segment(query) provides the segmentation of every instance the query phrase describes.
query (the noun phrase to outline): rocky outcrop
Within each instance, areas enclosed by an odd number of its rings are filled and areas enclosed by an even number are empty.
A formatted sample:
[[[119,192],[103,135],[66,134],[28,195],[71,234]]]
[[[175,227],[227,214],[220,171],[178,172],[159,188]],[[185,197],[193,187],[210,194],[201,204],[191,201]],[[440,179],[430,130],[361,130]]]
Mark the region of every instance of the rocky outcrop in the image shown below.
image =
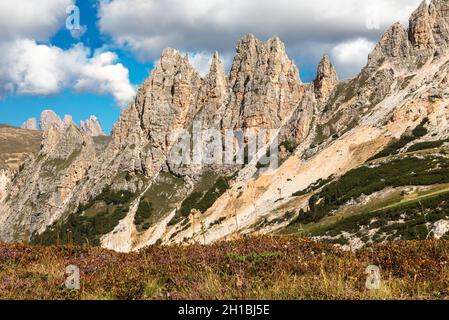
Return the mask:
[[[429,4],[424,0],[410,17],[408,29],[406,29],[399,23],[394,24],[384,35],[370,56],[370,61],[376,61],[387,58],[402,58],[417,57],[424,54],[432,55],[434,51],[440,51],[448,47],[449,43],[449,4],[444,0],[432,0]],[[403,64],[406,64],[407,60],[403,60]]]
[[[0,237],[1,241],[23,240],[30,237],[33,232],[43,232],[46,227],[62,217],[71,205],[70,201],[73,195],[74,189],[85,176],[89,168],[95,159],[95,149],[91,138],[81,133],[76,126],[71,125],[63,131],[52,124],[45,132],[41,145],[41,150],[37,155],[31,154],[22,165],[22,169],[17,174],[14,179],[14,183],[9,187],[8,198],[0,207]]]
[[[30,130],[37,130],[37,122],[36,118],[30,118],[21,125],[20,128]]]
[[[226,108],[223,123],[223,128],[266,128],[270,129],[279,128],[297,106],[301,96],[301,83],[298,70],[293,61],[289,59],[285,51],[285,47],[278,37],[273,37],[265,43],[259,40],[253,35],[247,35],[239,41],[229,78],[229,85],[232,89],[230,100]]]
[[[326,53],[322,59],[318,66],[316,79],[314,81],[314,86],[315,94],[316,98],[322,102],[328,99],[334,90],[338,82],[338,77],[336,72],[330,60],[328,55]]]
[[[64,129],[65,125],[63,121],[61,119],[54,111],[50,110],[45,110],[41,112],[40,121],[40,128],[43,132],[49,129],[53,126],[54,126],[59,129]],[[69,119],[65,118],[66,122],[67,121]]]
[[[95,116],[90,116],[90,118],[85,121],[81,121],[80,124],[80,130],[84,133],[88,135],[93,137],[98,136],[104,136],[104,133],[98,120]]]
[[[435,222],[432,227],[431,232],[433,236],[433,238],[439,240],[449,232],[449,221],[447,220],[440,220],[436,222]]]
[[[165,243],[194,242],[201,236],[205,243],[249,232],[272,232],[289,222],[283,216],[288,211],[307,210],[307,197],[293,196],[300,190],[305,190],[318,181],[341,175],[361,165],[391,142],[420,123],[425,116],[430,119],[426,129],[434,137],[445,137],[448,120],[447,113],[449,58],[445,45],[446,2],[434,0],[429,6],[424,3],[411,17],[409,30],[396,23],[384,35],[372,53],[367,67],[354,79],[340,82],[327,54],[319,64],[315,82],[302,85],[296,65],[287,56],[284,45],[276,36],[264,43],[250,34],[239,40],[230,74],[226,75],[218,54],[213,57],[209,74],[202,78],[184,56],[174,49],[165,49],[151,74],[138,91],[136,98],[123,113],[113,129],[110,143],[97,157],[90,136],[97,131],[95,118],[83,123],[79,131],[67,117],[62,126],[50,112],[40,153],[27,159],[22,170],[10,186],[10,197],[0,208],[0,239],[20,239],[24,230],[41,231],[52,222],[76,212],[79,204],[86,205],[105,189],[130,191],[135,195],[127,205],[130,209],[114,230],[101,238],[105,246],[130,250],[158,241]],[[259,159],[229,172],[219,166],[214,167],[172,166],[168,157],[181,133],[192,132],[195,121],[205,128],[213,128],[222,133],[227,129],[273,129],[282,145],[283,159],[280,167],[261,174]],[[182,185],[178,200],[168,196],[171,205],[161,209],[146,231],[136,227],[134,223],[140,200],[165,173]],[[184,212],[173,219],[186,196],[202,184],[199,178],[206,170],[225,178],[229,188],[215,198],[216,189],[205,190],[193,195],[206,194],[212,201],[200,216]],[[161,189],[175,189],[161,182],[151,191],[160,196]],[[270,226],[266,221],[278,221]],[[434,56],[434,60],[420,59]]]

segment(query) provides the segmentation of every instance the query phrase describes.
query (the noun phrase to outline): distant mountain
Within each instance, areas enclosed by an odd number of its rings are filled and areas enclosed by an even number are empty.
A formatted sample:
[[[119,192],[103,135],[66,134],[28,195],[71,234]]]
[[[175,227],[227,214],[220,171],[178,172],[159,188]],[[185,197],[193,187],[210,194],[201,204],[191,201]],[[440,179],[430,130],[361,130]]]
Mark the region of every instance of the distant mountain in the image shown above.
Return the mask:
[[[63,120],[52,110],[45,110],[41,112],[39,124],[39,129],[43,131],[49,130],[51,126],[55,126],[61,130],[67,129],[70,125],[74,124],[72,116],[66,114]],[[98,120],[95,116],[91,116],[89,119],[80,122],[80,128],[82,132],[93,137],[98,136],[103,136],[105,135]],[[36,118],[30,118],[21,125],[22,129],[34,130],[38,130]]]
[[[286,54],[284,44],[276,36],[264,43],[251,34],[239,40],[230,73],[226,74],[218,54],[214,54],[209,74],[202,78],[184,55],[173,49],[166,49],[150,76],[141,86],[135,99],[122,114],[113,130],[110,142],[106,141],[99,147],[91,137],[73,125],[52,125],[44,132],[40,150],[26,159],[18,173],[3,187],[6,195],[0,203],[0,240],[7,241],[30,239],[35,243],[49,244],[59,242],[91,243],[119,251],[132,251],[157,242],[167,244],[200,242],[205,243],[237,237],[243,234],[301,234],[354,250],[372,242],[445,237],[449,229],[449,211],[446,200],[449,193],[449,110],[449,2],[434,0],[429,5],[423,2],[411,17],[408,29],[397,23],[388,29],[368,58],[368,63],[353,80],[339,80],[328,56],[324,55],[313,83],[302,84],[296,65]],[[278,150],[279,166],[267,167],[267,156],[272,160]],[[251,140],[258,136],[260,149],[253,153]],[[228,145],[241,147],[239,151],[226,153]]]

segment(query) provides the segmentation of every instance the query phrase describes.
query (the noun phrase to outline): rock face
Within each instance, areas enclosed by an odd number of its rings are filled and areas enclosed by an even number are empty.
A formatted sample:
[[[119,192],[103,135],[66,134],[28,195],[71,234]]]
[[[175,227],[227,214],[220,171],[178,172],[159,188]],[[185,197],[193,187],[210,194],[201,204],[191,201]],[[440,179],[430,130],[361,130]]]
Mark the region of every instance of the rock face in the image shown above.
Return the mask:
[[[239,41],[229,78],[229,85],[232,90],[222,123],[225,128],[267,128],[272,129],[281,127],[282,122],[287,119],[300,101],[301,93],[301,83],[298,70],[294,63],[287,56],[284,45],[277,36],[264,43],[257,39],[252,35],[247,35]]]
[[[434,239],[440,240],[438,239],[440,239],[446,234],[449,232],[449,221],[445,220],[439,220],[433,224],[431,232],[432,232]]]
[[[394,24],[384,35],[370,56],[370,60],[376,60],[386,57],[391,57],[406,58],[412,56],[416,57],[430,51],[440,51],[446,49],[449,43],[449,4],[444,0],[432,0],[429,6],[426,1],[423,1],[410,18],[409,25],[407,30],[399,23]]]
[[[50,110],[45,110],[41,112],[40,121],[40,128],[43,132],[48,130],[53,126],[54,126],[59,129],[64,129],[65,125],[63,121],[61,119],[54,111]],[[68,118],[65,119],[68,120]]]
[[[297,67],[287,56],[284,44],[276,36],[264,43],[252,35],[244,36],[237,44],[235,56],[229,76],[225,73],[218,54],[213,57],[209,74],[202,78],[184,56],[174,49],[165,49],[151,74],[138,91],[136,98],[123,113],[113,129],[110,144],[100,152],[94,148],[91,136],[102,132],[95,117],[82,122],[80,131],[68,117],[63,121],[52,112],[45,112],[40,127],[46,128],[40,152],[26,159],[22,169],[8,188],[9,199],[0,205],[0,240],[11,241],[21,239],[27,231],[41,233],[54,222],[80,212],[78,208],[104,210],[104,202],[94,200],[106,190],[132,193],[133,197],[122,206],[130,209],[112,231],[102,235],[102,246],[118,250],[133,250],[159,241],[165,244],[202,241],[206,243],[252,232],[272,232],[284,226],[299,213],[299,209],[307,210],[308,198],[294,195],[330,177],[337,177],[363,164],[392,141],[428,118],[426,139],[447,138],[449,118],[445,107],[449,101],[449,58],[447,24],[447,5],[445,1],[435,0],[429,5],[423,3],[413,15],[408,30],[396,23],[386,32],[371,54],[367,65],[356,78],[340,82],[327,54],[317,67],[317,77],[312,84],[302,84]],[[169,156],[181,134],[193,132],[197,124],[206,129],[216,129],[223,140],[226,129],[235,129],[246,132],[272,128],[282,146],[283,163],[261,175],[259,157],[243,166],[178,166],[171,163]],[[145,222],[146,227],[137,226],[140,200],[146,197],[157,208]],[[195,208],[187,208],[196,198],[199,202]],[[294,213],[290,218],[283,216],[289,211]]]
[[[317,75],[316,79],[314,81],[314,86],[315,94],[318,100],[323,101],[327,100],[335,88],[338,83],[338,79],[336,71],[331,63],[328,55],[324,55],[323,59],[321,61],[318,66]]]
[[[8,193],[10,199],[0,204],[0,238],[5,241],[11,241],[28,237],[34,232],[42,232],[50,224],[61,217],[67,208],[74,189],[87,172],[88,168],[95,159],[95,149],[91,138],[81,133],[77,127],[71,125],[66,129],[62,130],[53,125],[44,133],[40,152],[36,155],[31,154],[22,165],[22,170],[16,175],[14,184],[10,186]]]
[[[37,122],[36,118],[30,118],[21,125],[22,130],[23,129],[32,130],[37,130]]]
[[[104,133],[98,120],[95,116],[91,116],[90,118],[85,121],[81,121],[80,124],[80,130],[84,133],[88,135],[93,137],[98,136],[104,136]]]
[[[0,202],[1,204],[6,197],[7,195],[7,189],[9,185],[11,179],[9,171],[4,169],[0,169]]]

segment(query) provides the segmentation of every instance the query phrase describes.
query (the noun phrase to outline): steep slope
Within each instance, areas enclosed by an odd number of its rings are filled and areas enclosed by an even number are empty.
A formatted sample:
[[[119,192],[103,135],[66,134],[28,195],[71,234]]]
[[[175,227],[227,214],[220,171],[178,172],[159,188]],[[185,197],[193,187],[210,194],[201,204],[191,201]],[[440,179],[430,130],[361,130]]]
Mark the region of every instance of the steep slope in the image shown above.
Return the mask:
[[[21,240],[29,237],[35,232],[43,232],[47,225],[60,218],[68,206],[71,195],[76,185],[85,175],[90,165],[95,159],[95,147],[91,138],[82,134],[76,126],[70,125],[65,131],[53,124],[48,130],[44,132],[39,153],[30,155],[22,165],[21,170],[14,176],[6,198],[0,206],[0,236],[4,241]]]

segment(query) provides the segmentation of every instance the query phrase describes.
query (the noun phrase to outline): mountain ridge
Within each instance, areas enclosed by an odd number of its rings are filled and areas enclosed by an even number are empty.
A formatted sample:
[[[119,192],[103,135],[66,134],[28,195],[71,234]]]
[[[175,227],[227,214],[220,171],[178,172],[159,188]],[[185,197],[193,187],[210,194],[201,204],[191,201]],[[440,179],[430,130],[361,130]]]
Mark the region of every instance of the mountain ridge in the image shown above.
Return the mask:
[[[92,241],[117,251],[132,251],[157,242],[165,244],[199,242],[209,243],[221,239],[231,239],[247,233],[272,233],[286,227],[314,205],[310,200],[317,191],[313,189],[298,197],[294,194],[310,189],[317,182],[342,177],[353,169],[364,165],[374,156],[427,120],[423,126],[424,136],[414,136],[417,141],[443,140],[449,138],[447,109],[449,96],[447,88],[449,65],[449,4],[442,0],[434,0],[428,5],[424,1],[411,16],[408,29],[397,23],[387,30],[369,57],[367,64],[354,79],[340,81],[328,56],[324,55],[318,67],[316,80],[309,84],[302,84],[297,66],[286,54],[284,45],[277,36],[263,42],[250,34],[243,37],[236,46],[236,54],[229,74],[225,74],[217,52],[213,57],[209,74],[202,78],[185,57],[173,48],[165,49],[150,76],[138,90],[136,98],[123,113],[113,129],[110,143],[98,153],[91,138],[72,125],[58,132],[51,128],[45,132],[41,150],[25,162],[23,171],[18,173],[7,192],[15,196],[0,202],[0,240],[12,241],[28,237],[39,243],[65,237],[57,228],[71,226],[83,242],[82,232],[86,232]],[[272,130],[280,144],[280,166],[260,175],[260,162],[265,150],[243,165],[176,165],[169,158],[182,132],[194,132],[196,124],[206,129],[216,129],[224,140],[227,129],[245,132]],[[54,172],[58,188],[44,186],[45,170]],[[109,226],[106,231],[95,227],[101,221]],[[38,199],[40,193],[53,201]],[[82,227],[72,225],[74,218]]]

